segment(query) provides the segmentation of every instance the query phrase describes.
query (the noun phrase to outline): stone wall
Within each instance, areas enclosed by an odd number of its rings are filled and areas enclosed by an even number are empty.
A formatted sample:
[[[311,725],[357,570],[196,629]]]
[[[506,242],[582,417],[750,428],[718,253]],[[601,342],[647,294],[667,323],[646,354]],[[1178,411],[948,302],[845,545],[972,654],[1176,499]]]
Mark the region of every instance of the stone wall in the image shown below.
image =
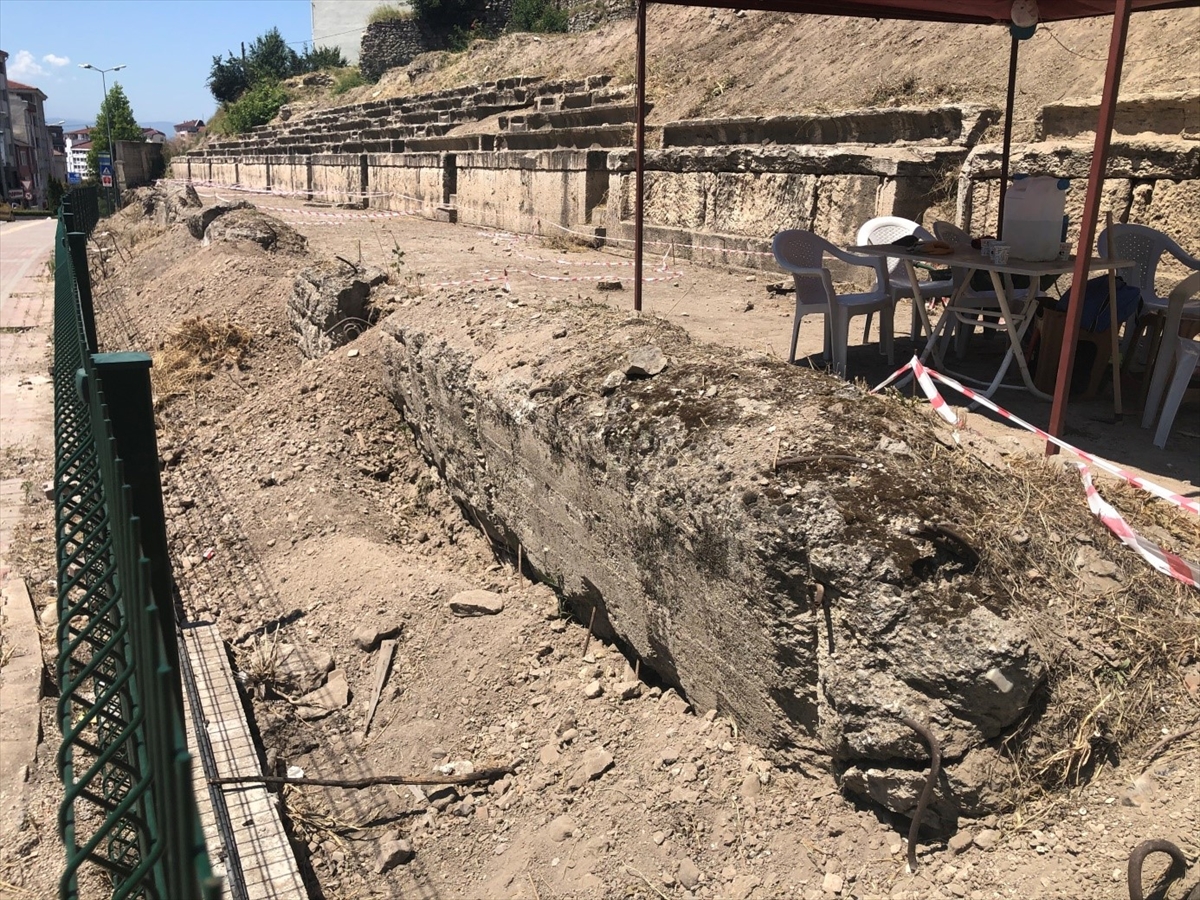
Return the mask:
[[[368,184],[371,206],[387,210],[408,212],[432,218],[437,207],[448,201],[448,166],[453,166],[453,156],[434,153],[409,153],[405,154],[369,154],[367,160]]]
[[[1136,135],[1151,132],[1161,135],[1176,135],[1181,137],[1200,138],[1200,91],[1190,91],[1177,94],[1148,94],[1118,100],[1113,127],[1114,135]],[[1098,118],[1099,103],[1095,100],[1068,100],[1057,103],[1049,104],[1040,111],[1035,122],[1035,140],[1080,137],[1094,133]]]
[[[162,144],[149,142],[117,141],[117,169],[118,182],[123,189],[148,184],[154,179],[159,177],[164,165]]]
[[[442,48],[445,44],[415,18],[403,20],[395,20],[370,23],[362,35],[359,64],[363,77],[375,82],[388,69],[407,65],[419,54],[430,50]]]
[[[1102,195],[1097,233],[1104,228],[1105,212],[1112,211],[1114,221],[1142,223],[1168,233],[1193,254],[1200,253],[1200,143],[1159,139],[1115,140],[1111,148]],[[1065,208],[1069,219],[1068,241],[1077,241],[1093,147],[1091,141],[1054,141],[1014,146],[1010,171],[1032,175],[1043,175],[1072,179]],[[996,144],[976,147],[965,160],[959,186],[959,218],[964,228],[974,234],[996,234],[1001,150]],[[1165,259],[1159,271],[1160,287],[1166,288],[1184,277],[1188,271],[1172,259]]]
[[[560,150],[534,152],[470,152],[456,154],[456,193],[459,221],[491,227],[527,231],[538,231],[551,223],[569,227],[590,223],[596,210],[601,209],[609,183],[606,152]]]
[[[1000,111],[991,107],[946,105],[932,108],[893,108],[871,109],[807,116],[738,117],[714,119],[695,119],[669,123],[663,126],[662,147],[719,146],[742,144],[770,145],[898,144],[923,143],[974,145],[987,127],[1000,120]]]
[[[564,0],[562,6],[568,16],[568,31],[574,33],[586,31],[606,22],[633,17],[636,13],[636,5],[630,0]]]
[[[330,155],[313,155],[311,166],[311,183],[314,194],[325,202],[356,206],[366,206],[364,196],[367,192],[366,171],[366,156],[359,154],[332,154]]]

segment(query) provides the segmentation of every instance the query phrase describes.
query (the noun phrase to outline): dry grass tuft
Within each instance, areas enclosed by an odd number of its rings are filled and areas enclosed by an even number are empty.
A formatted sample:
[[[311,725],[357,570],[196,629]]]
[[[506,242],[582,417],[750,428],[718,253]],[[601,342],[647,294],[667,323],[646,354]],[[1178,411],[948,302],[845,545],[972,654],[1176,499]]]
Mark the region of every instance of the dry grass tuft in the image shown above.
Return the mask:
[[[309,844],[320,844],[330,840],[345,848],[341,836],[359,833],[366,829],[367,825],[340,818],[333,810],[317,788],[306,790],[290,785],[285,785],[281,794],[294,836]]]
[[[1085,782],[1105,766],[1121,760],[1140,760],[1163,734],[1196,720],[1200,703],[1182,688],[1183,669],[1200,661],[1200,593],[1152,569],[1091,514],[1074,462],[1017,455],[981,458],[982,465],[964,465],[962,451],[937,449],[926,459],[934,473],[931,482],[951,488],[943,515],[966,536],[981,558],[968,586],[998,613],[1021,621],[1031,635],[1035,651],[1047,665],[1047,678],[1025,718],[999,745],[1013,766],[1014,800],[1026,817],[1041,818],[1064,797],[1061,790]],[[1200,559],[1200,524],[1192,516],[1139,490],[1106,479],[1097,487],[1139,533],[1188,559]],[[921,446],[942,426],[896,409],[894,416]],[[910,401],[895,396],[890,401],[909,406]]]
[[[255,635],[251,644],[247,649],[238,652],[238,678],[249,693],[260,699],[265,699],[268,690],[273,688],[280,681],[279,672],[280,661],[279,640],[280,631],[276,629],[272,636]]]
[[[157,406],[170,398],[193,389],[197,382],[209,379],[218,369],[239,366],[247,355],[252,339],[251,334],[245,329],[228,321],[201,317],[184,319],[178,328],[168,336],[161,350],[155,356],[152,371]]]

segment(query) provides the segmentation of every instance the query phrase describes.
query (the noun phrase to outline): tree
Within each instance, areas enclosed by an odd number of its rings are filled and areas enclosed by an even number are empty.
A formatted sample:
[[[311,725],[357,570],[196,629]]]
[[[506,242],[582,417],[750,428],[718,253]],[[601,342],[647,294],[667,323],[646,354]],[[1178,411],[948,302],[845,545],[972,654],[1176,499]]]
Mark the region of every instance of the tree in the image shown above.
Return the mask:
[[[252,42],[248,50],[246,62],[252,84],[279,81],[299,72],[300,57],[288,46],[277,28],[273,28]]]
[[[510,23],[511,30],[516,31],[548,33],[568,31],[568,18],[566,12],[559,8],[553,0],[514,0]]]
[[[88,177],[95,180],[98,176],[98,156],[102,153],[112,153],[108,142],[110,133],[113,141],[131,141],[140,142],[145,139],[141,128],[137,123],[127,97],[119,83],[115,83],[104,99],[91,133],[92,145],[87,157]]]
[[[230,52],[226,61],[220,55],[214,56],[207,84],[212,95],[219,103],[232,103],[250,87],[250,80],[243,61]]]
[[[327,47],[321,48],[309,47],[299,58],[299,66],[297,74],[312,72],[328,68],[342,68],[347,67],[349,63],[337,47]]]

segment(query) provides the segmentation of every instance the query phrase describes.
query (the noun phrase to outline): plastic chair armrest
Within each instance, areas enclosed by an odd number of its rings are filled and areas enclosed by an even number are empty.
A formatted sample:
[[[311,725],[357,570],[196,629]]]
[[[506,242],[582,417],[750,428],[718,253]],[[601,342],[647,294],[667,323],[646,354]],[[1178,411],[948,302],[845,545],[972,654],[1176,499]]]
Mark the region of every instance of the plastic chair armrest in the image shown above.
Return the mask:
[[[1167,247],[1167,250],[1179,261],[1189,268],[1195,270],[1200,270],[1200,259],[1191,256],[1184,251],[1177,245]]]

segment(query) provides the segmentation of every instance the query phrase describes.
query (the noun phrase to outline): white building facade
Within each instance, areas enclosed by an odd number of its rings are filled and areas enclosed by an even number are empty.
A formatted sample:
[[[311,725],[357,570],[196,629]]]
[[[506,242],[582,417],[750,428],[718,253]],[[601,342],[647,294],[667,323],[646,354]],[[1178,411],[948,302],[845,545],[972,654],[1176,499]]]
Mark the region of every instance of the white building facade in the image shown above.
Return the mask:
[[[351,65],[359,65],[361,40],[371,14],[377,7],[390,6],[405,10],[411,10],[411,4],[404,0],[311,0],[312,22],[312,43],[315,48],[336,47]]]

